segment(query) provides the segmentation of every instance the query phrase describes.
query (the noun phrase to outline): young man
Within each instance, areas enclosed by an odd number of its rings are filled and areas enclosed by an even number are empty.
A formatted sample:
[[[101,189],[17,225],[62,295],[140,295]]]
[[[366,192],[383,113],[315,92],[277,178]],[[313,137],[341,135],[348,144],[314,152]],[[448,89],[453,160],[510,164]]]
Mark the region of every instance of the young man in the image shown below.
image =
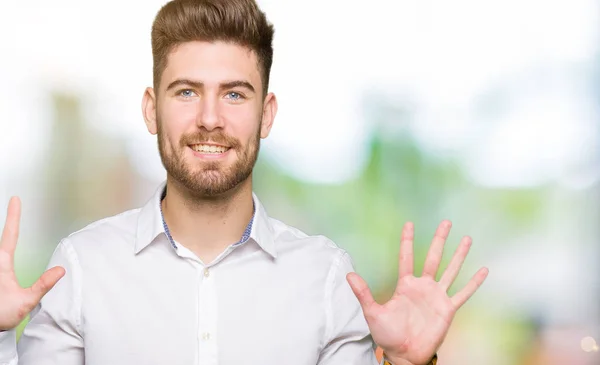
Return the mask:
[[[487,269],[480,270],[463,290],[449,298],[446,292],[458,273],[468,251],[471,239],[465,236],[439,283],[435,278],[451,223],[443,222],[437,230],[421,277],[413,277],[412,224],[403,226],[398,287],[390,301],[382,305],[375,303],[364,281],[353,270],[349,255],[324,236],[309,236],[268,216],[252,189],[252,171],[258,155],[260,139],[269,136],[277,109],[276,96],[268,91],[271,62],[273,29],[253,0],[173,0],[160,10],[153,25],[154,87],[145,91],[142,108],[148,131],[157,135],[161,158],[168,177],[145,206],[94,223],[62,240],[50,260],[50,268],[31,288],[21,289],[15,278],[12,262],[17,241],[20,212],[19,199],[11,199],[0,249],[0,331],[0,363],[28,365],[233,364],[343,365],[376,363],[374,342],[385,352],[387,360],[394,365],[421,365],[432,363],[457,309],[475,292],[487,275]],[[31,310],[31,319],[17,347],[14,328]]]

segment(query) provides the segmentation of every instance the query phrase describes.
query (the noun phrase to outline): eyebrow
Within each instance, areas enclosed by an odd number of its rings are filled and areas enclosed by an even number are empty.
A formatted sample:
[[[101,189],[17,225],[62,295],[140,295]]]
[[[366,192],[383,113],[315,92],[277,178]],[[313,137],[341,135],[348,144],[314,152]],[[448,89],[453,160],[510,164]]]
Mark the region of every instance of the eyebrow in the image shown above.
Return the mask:
[[[245,88],[252,92],[256,92],[254,88],[250,82],[243,80],[234,80],[219,84],[219,88],[222,90],[225,89],[229,89],[237,87]],[[198,89],[205,87],[203,82],[186,79],[177,79],[169,84],[166,90],[168,91],[176,87],[186,85]]]

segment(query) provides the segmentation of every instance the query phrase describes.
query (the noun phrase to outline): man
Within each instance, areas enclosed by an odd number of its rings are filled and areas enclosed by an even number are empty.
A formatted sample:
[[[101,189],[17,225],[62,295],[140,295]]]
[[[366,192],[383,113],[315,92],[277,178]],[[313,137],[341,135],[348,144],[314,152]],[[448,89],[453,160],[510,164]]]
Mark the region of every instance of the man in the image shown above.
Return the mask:
[[[324,236],[309,236],[268,216],[252,189],[252,171],[258,155],[260,139],[268,137],[277,111],[276,96],[268,91],[272,52],[273,28],[253,0],[174,0],[162,7],[153,24],[154,87],[146,89],[141,107],[149,133],[156,134],[167,179],[145,206],[94,223],[60,241],[50,261],[49,268],[31,288],[21,289],[15,278],[12,262],[18,234],[20,204],[17,198],[11,199],[0,249],[0,331],[0,363],[28,365],[223,364],[316,364],[323,365],[376,364],[374,342],[384,351],[387,362],[396,365],[420,365],[432,363],[457,309],[476,291],[488,273],[482,268],[460,292],[450,298],[446,293],[467,255],[471,240],[465,236],[439,283],[435,278],[451,223],[443,221],[437,230],[421,277],[413,277],[412,224],[403,226],[398,287],[390,301],[382,305],[375,303],[365,282],[353,270],[349,255]],[[16,347],[14,328],[31,310],[31,319]]]

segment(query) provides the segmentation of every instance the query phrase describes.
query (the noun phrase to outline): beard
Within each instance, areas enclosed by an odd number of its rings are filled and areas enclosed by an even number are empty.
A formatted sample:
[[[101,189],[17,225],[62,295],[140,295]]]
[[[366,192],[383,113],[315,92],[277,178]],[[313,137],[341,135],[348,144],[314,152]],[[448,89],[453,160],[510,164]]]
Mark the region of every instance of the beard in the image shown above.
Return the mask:
[[[245,146],[238,140],[223,133],[220,129],[216,132],[210,133],[203,129],[199,129],[196,133],[183,135],[177,148],[173,145],[167,146],[167,137],[161,127],[162,123],[158,119],[157,124],[157,132],[159,151],[162,162],[167,172],[177,183],[185,188],[194,196],[198,198],[216,197],[224,194],[238,186],[249,178],[257,161],[260,145],[260,127],[252,140]],[[229,153],[235,153],[238,157],[232,166],[223,166],[223,162],[217,161],[203,161],[194,166],[189,162],[185,161],[186,150],[190,145],[210,141],[231,147]]]

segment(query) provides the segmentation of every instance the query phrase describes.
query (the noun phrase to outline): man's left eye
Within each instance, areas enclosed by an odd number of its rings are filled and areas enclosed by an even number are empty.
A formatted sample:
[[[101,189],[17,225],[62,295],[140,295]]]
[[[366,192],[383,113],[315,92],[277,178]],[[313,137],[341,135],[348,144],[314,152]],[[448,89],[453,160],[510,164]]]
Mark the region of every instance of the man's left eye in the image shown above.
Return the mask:
[[[239,93],[235,92],[230,92],[227,94],[227,98],[234,100],[238,100],[243,98],[242,97]]]

